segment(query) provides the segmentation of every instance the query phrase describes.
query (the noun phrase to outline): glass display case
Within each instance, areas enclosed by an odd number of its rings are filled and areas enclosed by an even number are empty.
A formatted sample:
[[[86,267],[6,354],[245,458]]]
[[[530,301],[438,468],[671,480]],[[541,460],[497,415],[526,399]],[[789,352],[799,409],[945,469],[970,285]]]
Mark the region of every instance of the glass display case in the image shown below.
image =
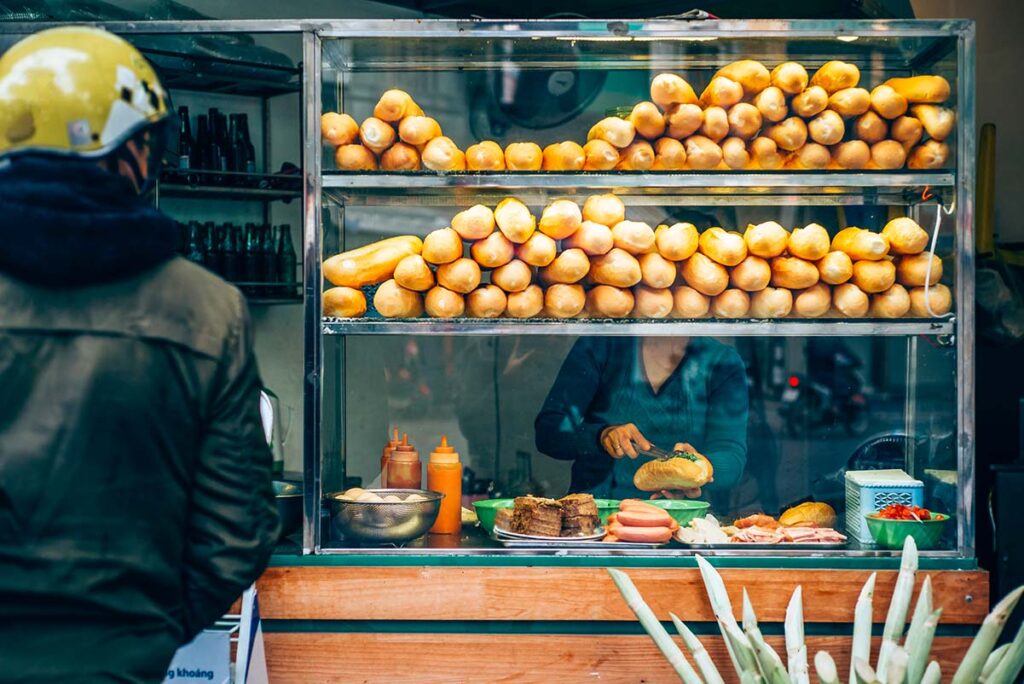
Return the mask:
[[[974,60],[973,25],[956,21],[429,21],[335,22],[305,35],[306,303],[306,550],[314,553],[653,555],[894,555],[862,528],[864,515],[891,501],[917,504],[951,516],[922,554],[959,559],[973,558],[973,274]],[[352,543],[332,522],[330,496],[351,487],[380,487],[382,448],[394,426],[407,433],[424,461],[444,435],[462,456],[464,507],[480,499],[588,491],[605,500],[641,496],[632,474],[645,459],[613,458],[605,427],[633,423],[668,451],[684,443],[709,457],[716,475],[696,496],[724,524],[755,514],[778,515],[807,500],[830,505],[845,541],[801,545],[788,537],[652,548],[555,542],[544,548],[518,548],[467,525],[461,535],[428,535],[406,544],[377,547]],[[388,238],[428,237],[404,243],[426,283],[419,289],[393,280],[397,260],[352,251]],[[381,95],[395,88],[406,94],[393,121],[367,118],[386,111]],[[498,224],[475,234],[466,210],[475,207]],[[758,244],[757,234],[782,230],[782,247]],[[345,135],[339,114],[349,114],[363,135]],[[361,276],[342,273],[339,252]],[[614,148],[615,162],[598,159],[604,147]],[[702,119],[692,126],[681,120],[688,110]],[[802,244],[825,232],[824,247]]]

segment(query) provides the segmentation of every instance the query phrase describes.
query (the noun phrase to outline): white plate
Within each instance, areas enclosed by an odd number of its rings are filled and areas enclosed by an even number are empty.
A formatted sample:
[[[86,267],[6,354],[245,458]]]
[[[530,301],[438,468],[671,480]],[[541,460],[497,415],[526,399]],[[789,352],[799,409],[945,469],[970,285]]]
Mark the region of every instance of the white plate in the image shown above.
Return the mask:
[[[494,529],[495,535],[512,539],[521,539],[543,541],[594,541],[602,539],[606,533],[603,527],[597,527],[593,534],[589,535],[566,537],[557,536],[559,537],[536,535],[529,535],[516,533],[496,527]]]

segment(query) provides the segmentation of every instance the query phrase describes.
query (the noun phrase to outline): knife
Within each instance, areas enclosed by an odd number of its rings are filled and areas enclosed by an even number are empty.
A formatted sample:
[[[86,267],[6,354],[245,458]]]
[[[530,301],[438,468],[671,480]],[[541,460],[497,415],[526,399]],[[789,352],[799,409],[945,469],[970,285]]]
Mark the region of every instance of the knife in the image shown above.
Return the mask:
[[[673,458],[675,454],[660,448],[652,444],[648,450],[638,449],[638,454],[648,458],[652,458],[656,460],[663,461]]]

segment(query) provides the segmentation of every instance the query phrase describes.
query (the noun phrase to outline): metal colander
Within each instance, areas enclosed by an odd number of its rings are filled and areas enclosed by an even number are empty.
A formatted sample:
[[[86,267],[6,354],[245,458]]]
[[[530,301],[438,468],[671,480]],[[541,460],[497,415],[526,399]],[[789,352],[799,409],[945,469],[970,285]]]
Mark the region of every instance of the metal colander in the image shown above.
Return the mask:
[[[442,497],[441,493],[415,489],[369,489],[368,491],[383,497],[394,495],[404,501],[398,502],[367,502],[347,501],[339,498],[344,492],[331,493],[327,495],[333,525],[336,531],[348,541],[379,544],[398,544],[407,542],[426,534],[437,518]],[[415,493],[425,499],[408,503],[403,500]]]

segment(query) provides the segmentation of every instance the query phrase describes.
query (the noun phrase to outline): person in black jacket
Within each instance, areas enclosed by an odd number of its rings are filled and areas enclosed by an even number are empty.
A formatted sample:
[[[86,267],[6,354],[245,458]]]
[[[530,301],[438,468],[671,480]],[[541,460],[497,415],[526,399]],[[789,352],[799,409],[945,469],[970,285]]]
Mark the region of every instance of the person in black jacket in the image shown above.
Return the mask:
[[[0,57],[0,680],[7,682],[159,682],[175,650],[220,616],[265,567],[277,537],[278,525],[271,482],[271,458],[262,430],[258,407],[260,386],[246,304],[239,292],[200,267],[175,256],[176,227],[143,197],[157,176],[169,111],[166,95],[148,62],[122,38],[91,28],[60,28],[28,37]]]

